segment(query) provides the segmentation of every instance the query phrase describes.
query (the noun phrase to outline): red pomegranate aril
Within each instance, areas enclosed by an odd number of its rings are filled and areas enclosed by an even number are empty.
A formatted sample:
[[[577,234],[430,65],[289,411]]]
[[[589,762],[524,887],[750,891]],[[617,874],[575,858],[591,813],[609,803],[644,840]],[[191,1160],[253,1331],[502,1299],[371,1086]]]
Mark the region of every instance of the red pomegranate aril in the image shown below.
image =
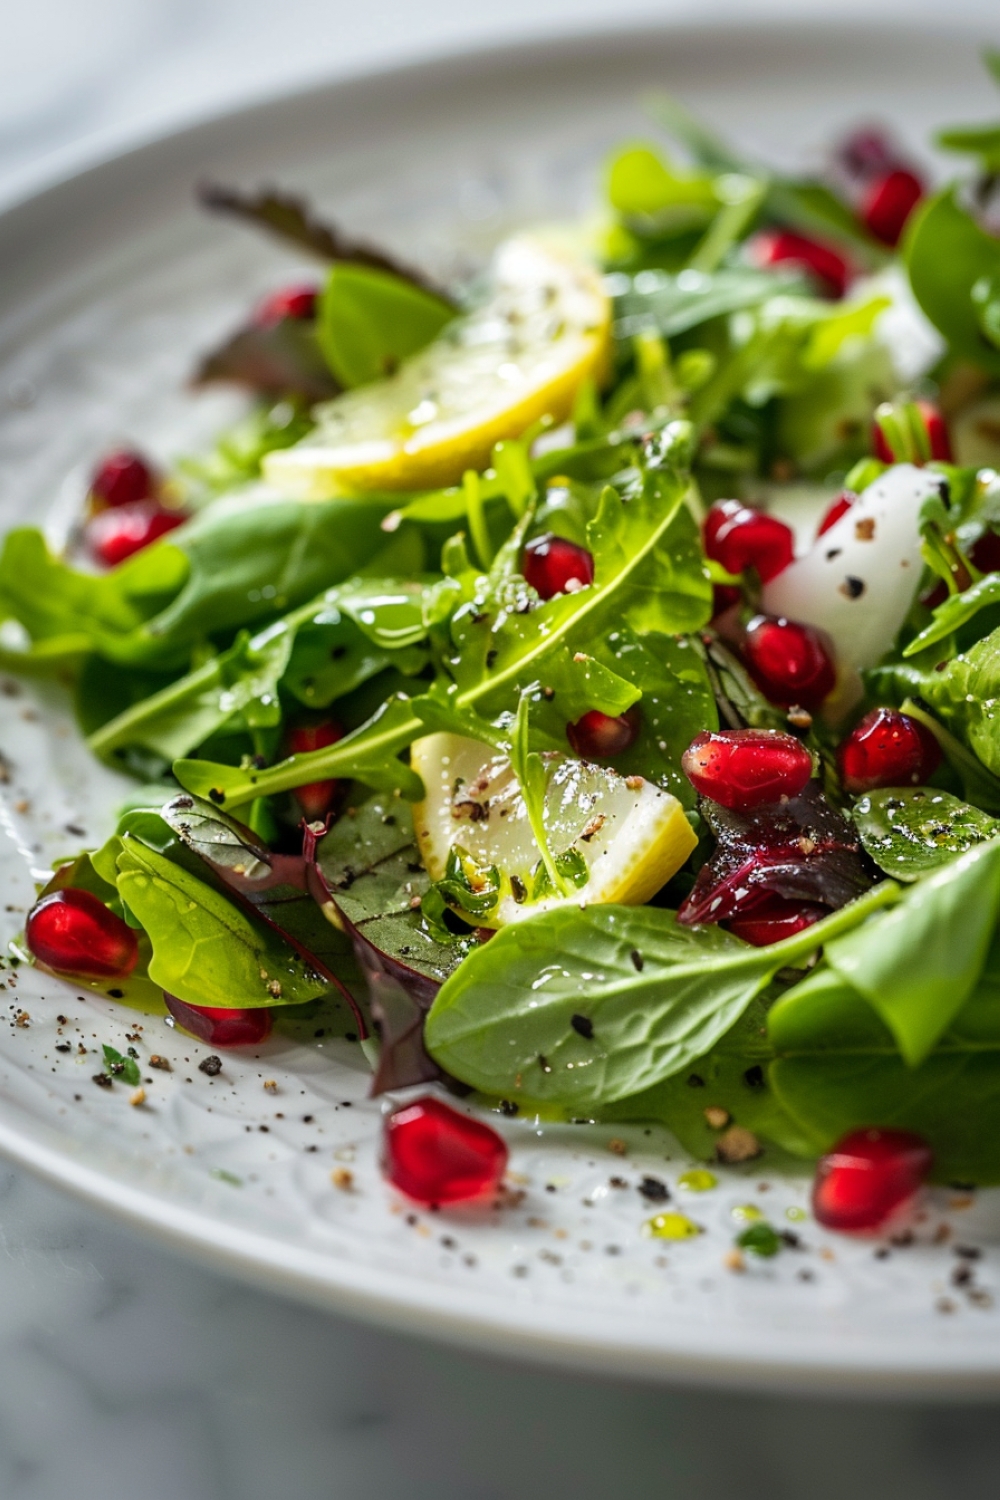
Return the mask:
[[[682,769],[699,794],[733,810],[743,810],[799,795],[813,774],[810,752],[793,736],[779,731],[745,728],[714,732],[705,731],[696,736],[681,758]]]
[[[164,1000],[170,1013],[183,1029],[207,1044],[222,1048],[261,1044],[271,1032],[273,1023],[271,1010],[265,1007],[237,1008],[225,1008],[194,1006],[164,991]]]
[[[763,694],[772,702],[783,707],[799,706],[811,711],[818,707],[834,687],[836,678],[832,652],[823,634],[813,627],[778,617],[757,614],[748,624],[743,641],[743,656],[751,675]]]
[[[638,706],[634,706],[621,716],[608,716],[596,710],[587,711],[578,721],[567,725],[566,734],[571,747],[576,755],[585,760],[599,760],[610,759],[623,754],[634,744],[641,728],[641,718]]]
[[[724,924],[731,933],[754,946],[767,946],[792,936],[810,926],[829,914],[829,909],[821,905],[807,903],[774,895],[744,915],[731,918]]]
[[[923,184],[913,172],[900,166],[872,180],[865,193],[861,208],[861,217],[873,236],[890,247],[895,247],[899,242],[909,216],[923,195]]]
[[[833,527],[852,506],[856,497],[845,491],[833,501],[820,522],[817,532],[817,538],[822,536]]]
[[[139,453],[131,450],[119,450],[110,454],[100,463],[91,480],[90,494],[100,507],[116,507],[151,498],[155,494],[157,482],[153,469]]]
[[[498,1189],[506,1169],[508,1153],[504,1140],[492,1127],[457,1110],[434,1097],[425,1096],[389,1115],[385,1123],[383,1168],[390,1183],[410,1198],[426,1205],[445,1204],[475,1198]]]
[[[920,412],[927,434],[931,460],[949,463],[953,462],[953,452],[947,424],[939,408],[933,403],[925,399],[918,399],[915,403]],[[872,445],[874,456],[882,462],[889,464],[898,461],[898,456],[894,454],[880,426],[876,421],[872,429]]]
[[[851,280],[851,268],[845,257],[833,247],[809,237],[791,231],[765,230],[754,236],[748,247],[750,256],[756,265],[763,268],[788,265],[801,267],[815,279],[832,298],[842,298]]]
[[[879,788],[913,786],[925,784],[942,763],[942,752],[935,737],[919,720],[897,710],[883,707],[870,711],[841,743],[836,754],[844,789],[853,796]]]
[[[735,575],[750,566],[754,566],[762,583],[770,582],[794,560],[794,537],[790,528],[778,519],[746,506],[736,500],[724,500],[715,503],[710,509],[704,525],[704,543],[706,555]]]
[[[83,890],[67,888],[44,896],[32,909],[26,921],[25,934],[28,949],[40,963],[58,972],[92,978],[125,978],[133,971],[138,957],[137,933],[92,894]]]
[[[594,563],[592,554],[586,549],[564,538],[551,534],[546,534],[528,543],[524,550],[522,562],[522,572],[525,579],[542,600],[548,600],[560,594],[590,585],[594,579]]]
[[[291,729],[288,736],[288,747],[291,754],[308,753],[331,746],[344,737],[343,727],[331,719],[316,724],[300,726]],[[295,788],[293,794],[308,822],[321,821],[330,809],[336,796],[338,785],[337,779],[328,779],[304,784]]]
[[[901,164],[894,146],[885,133],[877,127],[866,127],[855,131],[842,141],[836,153],[837,162],[847,176],[865,184],[876,177],[881,177]]]
[[[878,1233],[912,1204],[932,1168],[933,1156],[930,1147],[919,1135],[905,1130],[869,1128],[845,1135],[818,1163],[813,1189],[812,1206],[817,1221],[828,1228],[850,1233]]]
[[[115,509],[100,512],[88,523],[86,532],[88,545],[96,558],[109,567],[116,566],[179,526],[188,518],[183,513],[166,510],[154,500],[146,500],[119,506]]]
[[[313,284],[296,284],[274,291],[260,303],[254,312],[253,321],[257,327],[269,327],[287,319],[310,321],[315,317],[318,288]]]

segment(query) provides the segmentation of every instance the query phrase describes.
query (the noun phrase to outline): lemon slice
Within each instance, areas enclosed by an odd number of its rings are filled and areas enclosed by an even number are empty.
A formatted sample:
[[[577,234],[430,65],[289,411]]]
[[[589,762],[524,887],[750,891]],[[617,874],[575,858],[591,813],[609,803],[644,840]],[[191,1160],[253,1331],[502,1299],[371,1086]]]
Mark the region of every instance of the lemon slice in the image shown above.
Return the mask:
[[[450,324],[434,342],[404,362],[392,377],[348,392],[317,409],[318,427],[297,446],[270,453],[264,460],[264,477],[289,497],[323,499],[350,492],[430,489],[458,482],[466,469],[483,470],[497,441],[518,436],[544,415],[559,423],[570,414],[575,395],[586,377],[602,378],[609,359],[611,306],[595,269],[553,245],[525,236],[506,241],[495,254],[491,298],[476,310]]]
[[[475,918],[481,925],[500,926],[558,905],[604,903],[641,904],[650,899],[682,865],[696,845],[695,835],[678,799],[640,777],[628,776],[568,756],[546,755],[549,776],[544,818],[551,851],[556,858],[573,850],[583,880],[568,892],[530,899],[541,860],[520,788],[507,759],[477,741],[442,732],[419,739],[411,748],[411,763],[425,783],[426,798],[412,809],[417,842],[425,867],[435,880],[443,878],[453,849],[460,853],[465,874],[474,883],[494,866],[502,873],[499,902],[487,916]]]

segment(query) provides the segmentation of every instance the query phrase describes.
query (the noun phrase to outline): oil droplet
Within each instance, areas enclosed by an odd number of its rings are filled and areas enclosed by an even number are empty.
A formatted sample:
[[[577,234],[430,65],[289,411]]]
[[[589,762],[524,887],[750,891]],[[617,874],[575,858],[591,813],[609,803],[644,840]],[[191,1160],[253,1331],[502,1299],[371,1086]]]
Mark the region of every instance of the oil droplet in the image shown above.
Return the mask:
[[[785,1210],[785,1215],[788,1220],[792,1222],[804,1222],[808,1216],[807,1211],[802,1207],[792,1205]]]
[[[705,1192],[717,1186],[718,1180],[714,1174],[706,1169],[691,1169],[678,1176],[678,1186],[692,1192]]]
[[[647,1221],[643,1227],[644,1233],[650,1237],[678,1240],[694,1237],[703,1232],[701,1228],[685,1215],[677,1212],[666,1212],[656,1215]]]
[[[763,1212],[756,1204],[749,1203],[736,1206],[731,1210],[732,1217],[739,1222],[750,1223],[763,1219]]]

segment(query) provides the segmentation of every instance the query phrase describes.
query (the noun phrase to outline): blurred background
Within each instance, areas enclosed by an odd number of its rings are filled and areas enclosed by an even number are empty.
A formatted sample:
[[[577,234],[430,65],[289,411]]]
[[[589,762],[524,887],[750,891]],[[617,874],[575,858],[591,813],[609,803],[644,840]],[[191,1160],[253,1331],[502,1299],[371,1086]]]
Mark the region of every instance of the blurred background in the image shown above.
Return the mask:
[[[641,1387],[523,1369],[358,1327],[206,1273],[16,1172],[0,1166],[0,1497],[4,1500],[96,1500],[124,1487],[152,1500],[594,1500],[683,1493],[687,1500],[845,1500],[980,1500],[1000,1492],[1000,1431],[990,1407],[861,1404]],[[523,37],[660,19],[718,24],[761,17],[943,21],[940,0],[421,0],[35,0],[17,6],[6,0],[0,36],[0,202],[121,145],[254,98],[392,62]],[[1000,22],[996,0],[951,0],[947,17],[979,22],[996,43]]]

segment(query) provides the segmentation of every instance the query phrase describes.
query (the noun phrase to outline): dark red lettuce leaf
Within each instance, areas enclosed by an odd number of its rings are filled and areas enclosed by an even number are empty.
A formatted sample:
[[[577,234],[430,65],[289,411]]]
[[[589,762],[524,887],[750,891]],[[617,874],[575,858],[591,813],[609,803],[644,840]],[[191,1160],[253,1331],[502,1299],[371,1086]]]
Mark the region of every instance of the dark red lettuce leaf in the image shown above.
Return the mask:
[[[691,891],[678,912],[678,922],[687,925],[717,923],[752,911],[775,895],[837,910],[872,885],[855,830],[825,799],[818,783],[812,780],[800,796],[740,813],[703,799],[700,810],[719,842],[711,858],[700,870]]]
[[[229,382],[241,385],[263,396],[273,398],[296,398],[310,405],[337,395],[340,387],[323,359],[313,325],[308,322],[287,318],[264,326],[251,324],[241,328],[216,349],[203,358],[192,379],[195,387],[217,382]]]

